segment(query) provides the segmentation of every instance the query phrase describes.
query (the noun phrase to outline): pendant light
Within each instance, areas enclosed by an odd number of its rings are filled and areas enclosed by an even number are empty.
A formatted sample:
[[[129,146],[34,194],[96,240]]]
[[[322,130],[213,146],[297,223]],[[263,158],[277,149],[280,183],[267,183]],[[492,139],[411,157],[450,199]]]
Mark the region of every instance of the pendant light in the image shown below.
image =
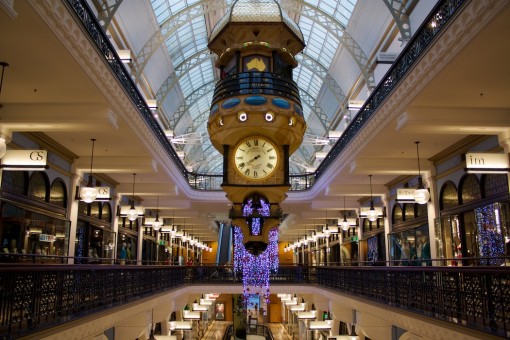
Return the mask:
[[[133,173],[133,183],[132,200],[130,209],[127,212],[127,218],[131,221],[135,221],[138,217],[138,212],[135,208],[134,206],[135,180],[136,173]]]
[[[429,201],[430,197],[430,194],[427,188],[424,187],[420,169],[419,148],[419,141],[415,141],[417,153],[418,169],[418,186],[414,193],[414,198],[416,203],[421,204],[425,204]]]
[[[172,230],[170,232],[171,237],[174,238],[175,238],[176,234],[175,225],[174,220],[175,222],[175,210],[173,210],[172,226]]]
[[[91,154],[90,171],[87,186],[81,188],[80,193],[80,198],[83,202],[88,203],[92,203],[97,198],[98,192],[97,188],[93,187],[92,182],[93,156],[94,158],[94,146],[96,139],[91,139],[92,143],[92,150]]]
[[[371,181],[372,175],[369,175],[370,181],[370,200],[371,198],[370,205],[370,209],[367,213],[367,217],[369,221],[373,222],[377,220],[378,216],[378,214],[374,207],[372,192],[372,185]]]
[[[326,220],[325,227],[323,229],[323,233],[327,236],[325,237],[329,237],[331,234],[331,230],[330,232],[329,227],[327,221],[327,209],[326,211]]]
[[[157,200],[156,218],[152,225],[154,230],[158,231],[161,227],[163,222],[159,221],[159,197],[158,195]]]
[[[350,225],[346,218],[346,214],[345,201],[345,195],[344,197],[344,220],[342,222],[341,226],[342,230],[347,231],[350,227]]]

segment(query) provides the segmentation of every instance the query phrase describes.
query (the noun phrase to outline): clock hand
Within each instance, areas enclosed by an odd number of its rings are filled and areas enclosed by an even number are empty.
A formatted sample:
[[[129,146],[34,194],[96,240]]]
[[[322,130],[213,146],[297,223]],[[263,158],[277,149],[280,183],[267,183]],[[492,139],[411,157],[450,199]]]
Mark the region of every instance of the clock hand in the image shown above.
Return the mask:
[[[260,155],[258,155],[256,156],[250,160],[246,162],[246,165],[248,165],[252,163],[252,162],[260,157]]]

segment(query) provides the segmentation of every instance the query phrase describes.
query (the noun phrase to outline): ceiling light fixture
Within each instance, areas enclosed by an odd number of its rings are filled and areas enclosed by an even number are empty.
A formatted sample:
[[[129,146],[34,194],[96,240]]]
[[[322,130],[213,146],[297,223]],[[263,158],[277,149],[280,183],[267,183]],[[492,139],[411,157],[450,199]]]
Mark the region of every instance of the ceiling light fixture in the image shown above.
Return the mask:
[[[414,199],[416,203],[421,204],[425,204],[429,201],[430,197],[430,194],[428,189],[424,187],[423,182],[421,175],[420,165],[419,152],[419,141],[415,141],[417,153],[418,169],[418,186],[414,193]]]
[[[90,170],[87,184],[86,186],[81,188],[80,193],[80,197],[83,202],[88,203],[92,203],[97,198],[98,192],[97,188],[93,187],[92,182],[93,163],[94,151],[94,147],[96,139],[91,139],[92,143],[92,148],[90,166]]]
[[[132,196],[131,206],[130,208],[127,212],[127,218],[131,221],[135,221],[138,217],[138,212],[135,208],[134,206],[135,184],[135,179],[136,173],[133,173],[133,177]]]
[[[152,225],[154,230],[158,231],[161,227],[163,222],[159,221],[159,195],[157,198],[157,199],[156,220],[155,220]]]
[[[176,232],[175,228],[175,222],[174,224],[175,218],[175,210],[173,210],[172,225],[172,230],[170,232],[171,237],[174,238],[175,238],[177,230]]]
[[[372,192],[372,183],[371,181],[372,175],[369,175],[370,181],[370,209],[367,213],[367,218],[372,222],[376,221],[378,217],[378,214],[374,207]]]
[[[344,220],[342,222],[341,226],[342,230],[346,231],[350,228],[350,224],[349,223],[347,220],[346,216],[345,199],[345,195],[344,198]]]

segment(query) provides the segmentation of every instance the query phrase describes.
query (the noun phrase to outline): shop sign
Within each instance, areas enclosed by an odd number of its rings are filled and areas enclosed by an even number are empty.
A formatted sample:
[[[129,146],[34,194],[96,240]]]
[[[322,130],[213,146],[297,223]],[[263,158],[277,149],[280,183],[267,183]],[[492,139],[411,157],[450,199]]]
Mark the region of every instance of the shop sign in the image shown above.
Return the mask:
[[[415,202],[414,193],[415,193],[415,189],[413,188],[400,188],[398,189],[397,190],[397,201],[402,202]]]
[[[370,209],[370,207],[360,207],[360,217],[366,217],[367,215],[367,213]],[[383,207],[374,207],[374,208],[378,214],[378,216],[383,216]]]
[[[5,170],[17,171],[30,170],[37,170],[44,171],[47,167],[47,150],[7,150],[6,154],[2,159],[2,168]]]
[[[465,170],[469,173],[505,173],[509,172],[509,163],[508,154],[504,153],[466,153],[466,166]]]
[[[56,240],[56,236],[54,235],[44,234],[40,234],[39,237],[39,241],[44,242],[54,242]]]
[[[365,102],[364,100],[349,100],[348,105],[348,109],[356,111],[361,109]]]
[[[394,63],[394,62],[398,56],[398,53],[384,52],[378,52],[377,55],[377,63],[386,64],[390,64]]]
[[[98,196],[97,194],[96,200],[110,200],[111,196],[110,195],[110,188],[108,187],[96,187],[96,188],[98,191]]]

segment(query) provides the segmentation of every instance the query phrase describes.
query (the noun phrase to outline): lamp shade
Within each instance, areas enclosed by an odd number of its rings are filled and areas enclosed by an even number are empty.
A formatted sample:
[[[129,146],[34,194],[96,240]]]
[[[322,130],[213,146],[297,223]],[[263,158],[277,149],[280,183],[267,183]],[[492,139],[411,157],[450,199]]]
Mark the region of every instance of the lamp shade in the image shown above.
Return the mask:
[[[430,197],[430,193],[429,193],[428,189],[424,188],[419,188],[415,190],[414,195],[414,199],[416,203],[421,204],[425,204],[429,201]]]
[[[131,221],[135,221],[138,217],[138,211],[132,206],[127,212],[126,217]]]
[[[342,221],[341,226],[342,230],[346,231],[350,228],[350,224],[347,220],[345,216],[344,215],[344,220]]]
[[[367,217],[369,221],[373,222],[377,220],[378,216],[378,214],[376,210],[372,207],[371,208],[367,213]]]
[[[159,217],[157,216],[155,221],[154,221],[152,225],[153,229],[157,231],[161,228],[162,224],[160,220],[159,222]]]
[[[87,187],[82,187],[80,190],[80,197],[82,201],[86,203],[90,203],[92,202],[97,198],[98,192],[97,188],[93,187],[85,186]]]

